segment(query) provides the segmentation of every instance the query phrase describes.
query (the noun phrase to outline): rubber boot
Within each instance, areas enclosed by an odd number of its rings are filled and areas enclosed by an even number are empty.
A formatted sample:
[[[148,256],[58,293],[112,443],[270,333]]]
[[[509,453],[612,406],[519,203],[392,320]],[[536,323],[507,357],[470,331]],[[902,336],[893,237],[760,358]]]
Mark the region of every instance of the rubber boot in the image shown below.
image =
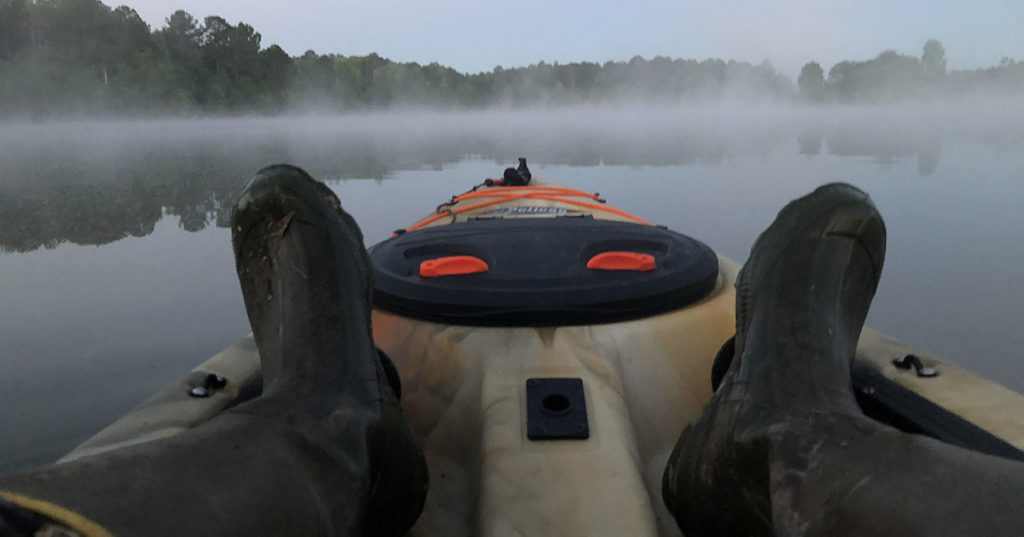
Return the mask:
[[[805,478],[816,471],[813,453],[822,447],[820,432],[858,430],[871,427],[857,409],[848,372],[867,311],[880,277],[885,249],[885,229],[881,218],[865,194],[848,185],[831,184],[787,205],[754,245],[737,281],[737,310],[735,356],[720,387],[698,421],[685,429],[671,456],[663,479],[663,497],[686,537],[725,536],[798,535],[827,508],[828,495],[807,490]]]
[[[885,234],[881,220],[865,194],[847,185],[828,185],[787,206],[755,244],[737,282],[737,329],[734,357],[719,388],[699,420],[683,432],[664,474],[663,493],[666,504],[687,537],[715,536],[948,537],[971,535],[1018,537],[1024,528],[1024,512],[1019,507],[1024,494],[1024,464],[956,447],[925,436],[904,433],[865,417],[856,405],[850,382],[849,364],[883,264]]]
[[[232,237],[246,308],[260,352],[264,378],[264,394],[200,426],[172,437],[115,450],[0,480],[5,499],[87,535],[105,530],[118,535],[292,535],[395,536],[404,534],[418,517],[426,495],[427,477],[425,461],[386,378],[370,336],[370,268],[358,228],[331,191],[296,167],[274,166],[262,170],[246,187],[232,214]]]
[[[371,337],[372,268],[358,225],[343,209],[332,191],[297,167],[279,165],[266,168],[248,183],[232,213],[232,235],[237,269],[251,326],[262,358],[265,398],[255,401],[248,412],[285,415],[296,424],[308,423],[307,437],[334,450],[336,459],[364,464],[367,474],[359,495],[366,498],[364,535],[403,535],[419,515],[426,495],[427,473],[425,460],[398,402],[394,378],[388,376]]]

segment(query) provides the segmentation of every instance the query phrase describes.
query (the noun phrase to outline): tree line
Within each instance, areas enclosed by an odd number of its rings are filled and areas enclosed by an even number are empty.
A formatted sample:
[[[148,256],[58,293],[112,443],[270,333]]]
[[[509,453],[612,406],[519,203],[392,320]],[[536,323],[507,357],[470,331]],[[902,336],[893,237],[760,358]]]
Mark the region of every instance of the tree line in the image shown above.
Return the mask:
[[[744,98],[827,100],[846,101],[916,97],[920,95],[992,87],[1015,93],[1024,88],[1024,62],[1008,60],[988,70],[946,72],[942,45],[930,40],[921,59],[888,51],[867,62],[839,62],[826,74],[816,62],[806,64],[796,85],[766,61],[758,65],[735,61],[635,57],[625,62],[550,64],[543,62],[524,67],[502,68],[471,74],[437,64],[397,63],[376,54],[349,56],[308,51],[294,58],[275,44],[263,48],[261,34],[244,22],[233,24],[216,15],[199,20],[182,9],[171,14],[160,29],[152,30],[130,6],[111,8],[97,0],[0,0],[0,116],[42,117],[61,114],[120,113],[275,113],[305,109],[341,111],[402,105],[453,108],[470,108],[635,101],[665,103],[699,99]]]
[[[874,102],[900,100],[926,100],[976,94],[1012,96],[1024,96],[1024,62],[1004,57],[997,66],[982,69],[947,71],[946,51],[940,41],[932,39],[925,42],[920,58],[888,50],[867,61],[842,61],[834,65],[826,75],[821,65],[813,61],[804,65],[798,77],[799,98],[811,102]]]

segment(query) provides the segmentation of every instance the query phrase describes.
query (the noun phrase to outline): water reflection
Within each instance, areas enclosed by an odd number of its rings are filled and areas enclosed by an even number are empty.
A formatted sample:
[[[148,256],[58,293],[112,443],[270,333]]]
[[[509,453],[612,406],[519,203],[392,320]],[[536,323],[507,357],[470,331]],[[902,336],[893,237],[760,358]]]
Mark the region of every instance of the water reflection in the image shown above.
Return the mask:
[[[918,174],[929,177],[941,163],[944,137],[973,137],[974,141],[1003,146],[1024,140],[1022,128],[1003,122],[1000,136],[978,126],[987,116],[976,113],[971,121],[927,111],[915,113],[887,110],[754,109],[741,111],[713,110],[607,110],[600,112],[528,112],[450,115],[419,113],[315,119],[239,119],[154,122],[28,125],[0,127],[0,142],[7,148],[0,164],[0,250],[24,252],[64,243],[95,245],[149,234],[165,214],[176,219],[179,228],[195,232],[209,225],[226,226],[230,204],[244,179],[264,164],[293,161],[321,178],[384,178],[402,170],[439,169],[473,158],[492,160],[500,166],[523,154],[539,165],[599,166],[674,166],[700,164],[719,165],[729,159],[792,150],[795,139],[798,154],[870,158],[882,169],[908,158],[916,158]]]
[[[5,435],[0,445],[0,472],[52,459],[249,330],[234,270],[227,225],[229,207],[248,175],[271,162],[292,162],[331,182],[373,243],[443,199],[526,155],[540,176],[601,193],[618,206],[703,239],[724,254],[742,261],[754,238],[784,203],[826,180],[846,179],[869,190],[891,226],[887,268],[869,323],[913,344],[964,363],[1017,389],[1024,389],[1024,373],[1007,364],[1023,345],[1014,321],[1024,315],[1024,287],[1014,269],[1023,263],[1017,204],[1024,194],[1018,173],[1024,161],[1024,113],[993,110],[984,113],[805,108],[797,109],[606,110],[599,113],[556,111],[448,115],[427,113],[316,119],[237,119],[153,122],[0,125],[0,250],[0,403],[0,419]]]
[[[802,155],[814,156],[822,153],[823,146],[827,148],[827,154],[845,157],[869,157],[880,167],[884,169],[905,158],[917,158],[917,173],[922,176],[931,176],[938,167],[942,154],[942,146],[941,137],[935,133],[914,131],[906,132],[883,130],[872,132],[841,130],[837,132],[825,133],[819,128],[810,127],[802,129],[797,137],[798,152]]]

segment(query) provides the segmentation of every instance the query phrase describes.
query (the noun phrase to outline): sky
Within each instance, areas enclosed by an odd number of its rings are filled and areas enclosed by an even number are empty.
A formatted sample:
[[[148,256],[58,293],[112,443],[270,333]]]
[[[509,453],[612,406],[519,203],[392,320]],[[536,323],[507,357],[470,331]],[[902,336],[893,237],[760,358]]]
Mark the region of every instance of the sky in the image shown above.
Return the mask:
[[[336,0],[291,0],[287,2],[254,2],[250,0],[125,0],[155,29],[164,26],[167,16],[182,8],[198,19],[217,14],[233,24],[247,22],[263,35],[263,47],[276,43],[293,56],[311,49],[321,54],[363,55],[374,52],[398,62],[439,63],[467,73],[489,71],[496,66],[515,67],[545,61],[549,63],[624,61],[634,56],[706,59],[712,57],[759,63],[767,59],[779,70],[793,77],[807,61],[818,61],[826,71],[839,60],[868,60],[887,48],[918,57],[926,39],[941,40],[951,69],[993,66],[1006,56],[1024,61],[1024,0],[694,0],[524,0],[509,2],[474,0]],[[113,7],[117,1],[104,0]]]

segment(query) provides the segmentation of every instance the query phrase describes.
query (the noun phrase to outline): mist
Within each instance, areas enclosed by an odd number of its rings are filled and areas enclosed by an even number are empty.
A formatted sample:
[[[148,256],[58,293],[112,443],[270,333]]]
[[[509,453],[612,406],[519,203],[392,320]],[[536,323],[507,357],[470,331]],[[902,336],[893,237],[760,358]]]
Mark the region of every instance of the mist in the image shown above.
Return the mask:
[[[168,15],[161,28],[152,29],[131,6],[112,8],[98,1],[58,3],[17,0],[0,6],[0,119],[31,120],[100,117],[164,117],[331,114],[414,108],[472,110],[578,106],[669,106],[732,102],[761,102],[817,104],[960,102],[986,97],[1015,98],[1024,93],[1024,63],[1009,57],[992,58],[991,63],[958,70],[948,70],[947,51],[938,39],[926,39],[918,50],[882,50],[872,58],[849,58],[824,66],[811,56],[794,79],[775,68],[770,58],[755,62],[716,57],[633,56],[627,60],[611,58],[602,61],[538,62],[466,74],[441,63],[401,62],[374,53],[355,55],[310,50],[293,57],[276,44],[265,44],[259,31],[243,21],[233,24],[217,14],[198,19],[182,9]]]
[[[230,204],[243,178],[269,162],[298,162],[316,176],[331,179],[386,179],[401,171],[444,168],[468,160],[488,160],[500,166],[523,154],[538,166],[657,166],[718,165],[750,155],[768,156],[775,152],[867,158],[882,168],[910,159],[920,176],[930,176],[942,165],[944,146],[980,145],[999,151],[1019,152],[1024,144],[1024,99],[1001,99],[956,104],[802,106],[793,104],[723,102],[692,106],[594,106],[451,112],[411,109],[328,116],[267,117],[157,120],[92,120],[0,123],[0,142],[4,155],[0,166],[0,244],[1,250],[26,251],[67,241],[79,244],[103,244],[129,236],[145,236],[164,215],[178,218],[182,230],[197,231],[208,225],[226,226]]]

